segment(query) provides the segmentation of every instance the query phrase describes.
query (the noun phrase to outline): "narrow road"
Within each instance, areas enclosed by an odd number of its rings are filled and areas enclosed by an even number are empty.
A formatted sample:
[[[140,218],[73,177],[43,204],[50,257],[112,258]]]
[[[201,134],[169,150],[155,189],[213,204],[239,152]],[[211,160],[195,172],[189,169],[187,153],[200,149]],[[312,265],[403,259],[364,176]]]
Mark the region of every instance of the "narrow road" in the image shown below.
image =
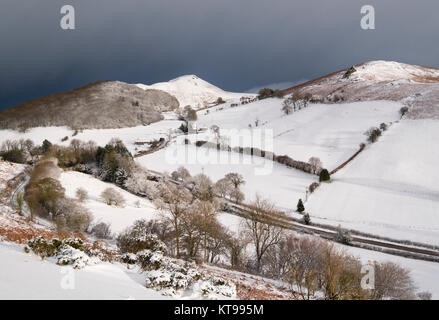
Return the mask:
[[[428,245],[423,246],[407,245],[401,243],[395,240],[388,239],[384,240],[370,236],[356,235],[354,230],[352,233],[352,246],[399,256],[410,258],[435,262],[439,262],[439,249],[435,249]],[[288,216],[284,213],[280,212],[276,214],[266,214],[258,216],[259,221],[265,223],[278,226],[292,231],[319,236],[330,241],[334,241],[337,231],[337,227],[321,225],[316,226],[303,224],[298,220]],[[230,204],[231,210],[226,212],[243,218],[250,219],[256,216],[249,207],[235,204]]]
[[[28,183],[30,178],[29,174],[27,170],[24,171],[14,178],[20,181],[13,191],[12,192],[9,200],[9,204],[11,208],[18,209],[17,201],[17,197],[21,194],[24,194],[24,189],[27,184]],[[22,213],[27,216],[31,215],[28,207],[25,201],[23,201]]]

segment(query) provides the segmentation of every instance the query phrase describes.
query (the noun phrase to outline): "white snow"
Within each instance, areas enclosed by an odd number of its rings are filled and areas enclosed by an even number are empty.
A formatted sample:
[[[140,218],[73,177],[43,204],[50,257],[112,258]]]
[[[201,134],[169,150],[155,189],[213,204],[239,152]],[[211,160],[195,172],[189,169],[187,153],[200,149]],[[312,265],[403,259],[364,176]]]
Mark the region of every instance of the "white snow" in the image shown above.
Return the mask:
[[[248,201],[254,198],[256,193],[268,198],[276,203],[279,207],[290,208],[296,205],[298,199],[305,196],[305,191],[308,186],[317,179],[317,176],[311,175],[295,169],[291,169],[267,159],[252,157],[248,155],[241,155],[237,153],[229,153],[224,151],[218,152],[216,150],[204,148],[198,148],[192,145],[181,145],[173,144],[166,149],[135,159],[138,163],[150,169],[157,171],[170,173],[183,165],[192,175],[204,173],[210,177],[214,182],[222,178],[227,174],[231,172],[239,172],[244,178],[246,182],[242,187]],[[195,160],[193,161],[187,161],[185,155]],[[222,162],[225,159],[229,160]]]
[[[227,92],[201,79],[195,75],[185,75],[169,81],[150,85],[138,84],[137,86],[143,89],[153,89],[162,90],[176,97],[180,104],[181,109],[186,105],[190,105],[196,109],[202,108],[209,104],[214,103],[220,96],[223,100],[238,99],[243,96],[253,97],[255,94],[241,93],[237,93]]]
[[[25,254],[21,246],[0,243],[0,299],[52,299],[56,300],[69,299],[115,299],[119,300],[138,299],[168,299],[153,290],[144,287],[144,277],[136,272],[128,270],[125,266],[120,264],[102,263],[91,266],[87,266],[79,270],[75,270],[68,266],[59,266],[48,260],[42,260],[34,254]]]
[[[3,189],[7,186],[7,182],[12,179],[19,174],[24,171],[25,167],[25,165],[12,163],[0,160],[0,191],[3,192]]]
[[[113,184],[103,182],[89,175],[72,171],[68,171],[61,174],[59,179],[62,185],[66,190],[66,195],[74,199],[77,188],[83,188],[89,193],[89,199],[84,204],[91,212],[94,217],[94,223],[103,222],[110,223],[112,232],[117,233],[132,225],[135,220],[142,219],[151,219],[158,218],[158,214],[154,204],[145,198],[141,198],[119,188]],[[108,187],[115,189],[125,198],[127,204],[123,208],[106,205],[100,198],[100,194]],[[139,201],[140,207],[135,206],[137,201]]]
[[[439,156],[439,122],[432,120],[403,120],[393,125],[378,141],[368,147],[350,164],[332,177],[333,181],[320,187],[310,198],[306,206],[312,217],[324,219],[325,223],[336,224],[366,232],[400,239],[439,244],[439,170],[437,170],[437,160]]]
[[[93,129],[80,131],[76,136],[72,136],[74,131],[66,127],[43,127],[33,128],[24,133],[12,130],[0,130],[0,146],[3,141],[8,140],[31,139],[36,144],[41,145],[45,138],[54,144],[69,146],[71,140],[76,139],[86,142],[91,140],[95,142],[100,146],[104,146],[113,138],[121,139],[131,153],[135,153],[136,146],[134,142],[144,142],[167,137],[170,131],[177,129],[180,125],[182,121],[172,120],[163,120],[146,126],[141,126],[117,129]],[[66,141],[60,141],[66,136],[70,138]]]
[[[213,125],[218,125],[221,129],[221,136],[234,133],[230,129],[244,130],[243,135],[252,133],[248,126],[258,119],[261,125],[258,129],[272,130],[274,138],[274,152],[279,155],[286,154],[297,160],[307,161],[312,156],[319,157],[323,162],[324,167],[334,168],[346,160],[357,151],[361,142],[365,142],[366,138],[363,133],[372,126],[377,126],[382,122],[394,121],[399,118],[398,111],[402,107],[399,103],[380,101],[333,105],[311,105],[286,117],[281,111],[281,99],[274,98],[236,107],[230,107],[216,111],[213,107],[209,113],[199,115],[198,128],[209,128]],[[192,145],[184,145],[173,143],[165,149],[136,159],[137,162],[152,170],[171,172],[180,166],[184,166],[193,174],[204,172],[216,181],[229,172],[238,172],[243,175],[247,183],[242,187],[248,200],[252,199],[257,192],[275,202],[278,207],[288,210],[295,209],[299,198],[305,199],[306,188],[319,177],[272,162],[271,160],[204,148],[198,148]],[[191,141],[202,140],[209,134],[205,133],[187,136]],[[269,174],[258,175],[264,171]]]
[[[212,111],[208,114],[199,114],[198,128],[209,128],[213,125],[217,125],[222,129],[228,129],[249,130],[249,123],[253,129],[272,130],[274,138],[274,152],[279,155],[287,154],[294,159],[307,162],[310,157],[319,157],[327,168],[332,169],[346,160],[357,151],[360,143],[365,141],[364,132],[372,126],[378,126],[383,122],[390,122],[399,119],[399,109],[403,106],[399,103],[384,101],[363,102],[344,104],[327,105],[319,104],[311,104],[306,108],[289,115],[284,115],[281,110],[282,106],[282,99],[272,98],[233,108],[226,109],[219,111]],[[259,119],[259,126],[255,129],[255,123]],[[198,140],[202,140],[201,134]]]
[[[355,67],[357,71],[353,73],[350,79],[355,79],[359,81],[382,82],[395,81],[399,80],[416,82],[418,79],[434,77],[439,77],[439,70],[412,65],[391,61],[382,61],[371,61]]]

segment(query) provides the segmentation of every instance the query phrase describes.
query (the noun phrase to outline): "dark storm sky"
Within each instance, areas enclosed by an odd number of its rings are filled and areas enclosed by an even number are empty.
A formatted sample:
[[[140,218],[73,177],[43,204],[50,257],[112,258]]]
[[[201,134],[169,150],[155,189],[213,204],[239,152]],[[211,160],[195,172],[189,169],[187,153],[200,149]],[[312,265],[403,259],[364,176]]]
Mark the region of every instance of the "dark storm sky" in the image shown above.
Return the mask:
[[[184,74],[194,74],[226,90],[241,91],[270,83],[295,82],[320,76],[365,61],[381,59],[439,67],[439,1],[433,0],[183,0],[0,0],[0,109],[17,104],[31,98],[69,89],[97,80],[118,80],[134,83],[151,83],[168,80]],[[60,9],[65,4],[72,4],[76,10],[76,30],[64,31],[58,26],[61,18]],[[374,5],[376,12],[376,30],[366,31],[360,28],[360,7],[367,4]]]

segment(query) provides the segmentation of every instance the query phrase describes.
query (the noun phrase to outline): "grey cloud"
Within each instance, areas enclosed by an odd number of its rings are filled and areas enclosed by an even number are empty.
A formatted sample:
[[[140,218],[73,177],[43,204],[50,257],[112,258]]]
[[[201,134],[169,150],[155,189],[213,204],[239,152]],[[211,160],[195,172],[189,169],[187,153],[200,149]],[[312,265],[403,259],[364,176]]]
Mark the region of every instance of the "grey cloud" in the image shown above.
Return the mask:
[[[360,28],[360,9],[364,2],[359,0],[220,0],[117,0],[93,1],[87,0],[67,1],[75,7],[77,16],[77,31],[64,31],[59,28],[60,8],[66,1],[2,0],[0,6],[0,38],[1,48],[0,71],[0,109],[31,98],[75,87],[92,81],[109,80],[150,83],[167,80],[185,74],[195,74],[227,90],[244,91],[265,83],[296,82],[302,79],[310,79],[364,61],[382,59],[439,67],[437,39],[439,4],[436,0],[368,0],[367,4],[375,5],[377,30],[365,31]]]

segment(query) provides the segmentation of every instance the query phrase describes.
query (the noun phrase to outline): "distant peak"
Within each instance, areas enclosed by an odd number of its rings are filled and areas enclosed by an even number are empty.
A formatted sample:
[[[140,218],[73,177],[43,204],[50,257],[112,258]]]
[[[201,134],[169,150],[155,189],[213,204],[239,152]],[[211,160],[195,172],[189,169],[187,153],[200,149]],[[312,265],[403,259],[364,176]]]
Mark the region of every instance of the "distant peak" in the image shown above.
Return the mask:
[[[203,80],[197,76],[193,74],[189,74],[191,75],[183,75],[169,81],[172,82],[184,80]]]

